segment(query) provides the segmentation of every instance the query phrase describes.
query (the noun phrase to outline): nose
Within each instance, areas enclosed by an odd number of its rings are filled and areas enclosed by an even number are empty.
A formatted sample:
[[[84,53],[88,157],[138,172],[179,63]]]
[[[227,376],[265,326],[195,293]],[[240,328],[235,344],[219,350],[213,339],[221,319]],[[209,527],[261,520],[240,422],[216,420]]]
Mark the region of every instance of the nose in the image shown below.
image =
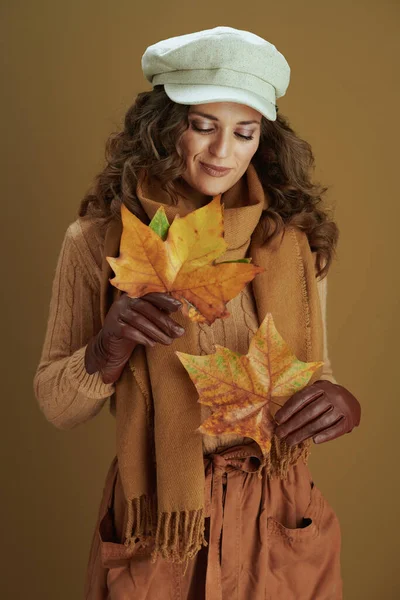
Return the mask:
[[[224,134],[225,133],[221,132],[210,142],[209,150],[212,155],[217,156],[221,158],[225,158],[231,155],[232,151],[232,145],[235,141],[230,138],[228,133]]]

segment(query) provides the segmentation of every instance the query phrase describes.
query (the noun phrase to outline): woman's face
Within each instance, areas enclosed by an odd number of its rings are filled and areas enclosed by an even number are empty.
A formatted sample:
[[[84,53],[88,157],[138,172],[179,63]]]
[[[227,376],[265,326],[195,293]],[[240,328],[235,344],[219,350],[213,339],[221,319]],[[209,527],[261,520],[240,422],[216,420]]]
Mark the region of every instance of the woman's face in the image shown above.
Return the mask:
[[[207,203],[212,197],[228,190],[239,180],[246,171],[249,164],[259,145],[262,113],[246,105],[232,102],[215,102],[205,104],[191,105],[188,114],[189,126],[181,139],[178,152],[182,149],[186,158],[186,171],[182,174],[183,184],[190,187],[191,196],[201,204]],[[203,162],[215,166],[230,168],[223,176],[217,177],[202,167]]]

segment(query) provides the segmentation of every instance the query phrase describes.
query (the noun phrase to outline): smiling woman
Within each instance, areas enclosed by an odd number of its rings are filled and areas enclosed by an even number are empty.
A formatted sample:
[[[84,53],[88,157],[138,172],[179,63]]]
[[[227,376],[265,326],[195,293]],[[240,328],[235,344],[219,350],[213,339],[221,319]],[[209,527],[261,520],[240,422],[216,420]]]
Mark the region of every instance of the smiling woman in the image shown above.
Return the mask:
[[[179,143],[178,152],[182,151],[187,166],[181,177],[191,189],[196,190],[200,207],[212,197],[224,192],[235,184],[244,174],[259,145],[260,135],[261,114],[253,108],[238,103],[226,102],[218,102],[201,105],[191,106],[188,115],[189,126],[182,136]]]
[[[127,111],[123,130],[111,134],[105,148],[107,165],[96,177],[92,188],[82,200],[79,216],[92,215],[106,218],[111,215],[119,216],[121,201],[137,216],[148,223],[148,219],[134,191],[143,168],[151,179],[157,180],[172,204],[176,204],[178,191],[190,198],[194,208],[202,206],[212,199],[212,195],[228,187],[225,182],[227,177],[233,177],[236,166],[234,158],[218,157],[218,152],[224,153],[223,145],[218,151],[218,144],[225,144],[229,136],[232,145],[236,139],[238,146],[237,153],[250,151],[250,160],[270,201],[261,216],[262,239],[265,243],[280,233],[283,227],[291,223],[304,231],[317,258],[317,274],[322,277],[328,273],[339,238],[338,226],[319,205],[328,188],[312,181],[311,174],[315,161],[310,144],[298,136],[284,116],[278,113],[274,122],[250,106],[236,102],[211,102],[204,105],[186,105],[171,101],[163,85],[156,85],[152,91],[140,93],[135,102]],[[187,180],[187,173],[194,175],[193,166],[188,168],[190,162],[196,162],[198,152],[190,159],[187,154],[197,138],[201,140],[216,140],[217,146],[211,142],[211,147],[200,160],[215,165],[232,167],[232,172],[218,180],[205,175],[198,165],[200,187],[193,187]],[[249,125],[238,124],[242,120],[258,120],[261,126],[251,123],[251,130],[254,140],[244,141],[238,135],[251,133]],[[203,116],[195,115],[201,106]],[[197,132],[195,126],[208,132]],[[223,113],[219,107],[220,103],[224,108]]]
[[[228,27],[219,27],[164,40],[146,48],[141,67],[154,89],[139,94],[126,114],[123,130],[112,134],[106,144],[107,164],[81,203],[77,220],[68,227],[58,260],[43,351],[34,382],[36,396],[46,417],[59,428],[69,429],[94,417],[109,398],[111,412],[116,418],[117,453],[107,474],[88,562],[85,590],[85,600],[104,600],[176,598],[183,600],[221,600],[230,596],[240,600],[342,599],[340,524],[332,508],[314,484],[307,462],[312,441],[328,440],[350,431],[360,420],[359,404],[352,394],[334,380],[328,359],[326,329],[326,278],[338,239],[338,227],[318,204],[327,189],[311,182],[310,171],[314,161],[310,144],[298,137],[285,118],[277,113],[276,100],[287,91],[291,69],[274,45],[253,33]],[[128,276],[139,279],[145,270],[164,291],[133,298],[111,286],[113,257],[124,263],[121,214],[134,213],[146,226],[162,206],[170,224],[219,196],[221,201],[226,252],[217,260],[251,262],[261,269],[227,305],[229,312],[209,325],[196,318],[186,318],[156,269],[139,253],[148,251],[140,234],[137,241],[139,267]],[[271,313],[277,330],[299,361],[323,364],[312,376],[295,382],[302,389],[290,396],[282,385],[278,413],[271,410],[256,426],[272,434],[270,452],[265,456],[247,429],[231,431],[228,424],[214,435],[200,435],[199,428],[206,418],[214,418],[210,406],[199,404],[196,390],[175,352],[197,355],[214,354],[217,347],[246,356],[254,335],[267,313]],[[279,378],[259,356],[255,364],[271,377]],[[185,254],[184,238],[173,244],[177,257]],[[198,296],[211,285],[207,277],[196,289]]]

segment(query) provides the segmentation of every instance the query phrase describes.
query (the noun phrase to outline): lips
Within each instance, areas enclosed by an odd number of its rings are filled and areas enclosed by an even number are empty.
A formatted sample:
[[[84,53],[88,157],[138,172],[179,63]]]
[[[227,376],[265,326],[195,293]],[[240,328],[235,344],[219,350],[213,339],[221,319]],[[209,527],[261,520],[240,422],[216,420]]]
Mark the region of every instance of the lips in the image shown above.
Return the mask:
[[[207,163],[200,162],[201,165],[206,171],[210,173],[214,173],[220,175],[228,173],[231,169],[217,166],[211,165]]]

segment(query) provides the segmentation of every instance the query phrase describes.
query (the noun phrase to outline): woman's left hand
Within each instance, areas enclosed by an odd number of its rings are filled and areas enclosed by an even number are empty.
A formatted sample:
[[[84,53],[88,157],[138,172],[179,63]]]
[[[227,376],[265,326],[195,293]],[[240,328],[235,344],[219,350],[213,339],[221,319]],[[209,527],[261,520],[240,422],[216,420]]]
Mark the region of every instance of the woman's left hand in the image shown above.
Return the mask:
[[[326,380],[317,380],[317,381],[297,392],[287,400],[285,404],[276,413],[274,418],[278,425],[275,430],[275,434],[280,438],[285,438],[285,442],[290,446],[297,444],[306,439],[312,437],[315,443],[322,443],[336,438],[346,433],[350,433],[354,427],[359,425],[361,414],[361,407],[358,401],[351,392],[344,387]]]

